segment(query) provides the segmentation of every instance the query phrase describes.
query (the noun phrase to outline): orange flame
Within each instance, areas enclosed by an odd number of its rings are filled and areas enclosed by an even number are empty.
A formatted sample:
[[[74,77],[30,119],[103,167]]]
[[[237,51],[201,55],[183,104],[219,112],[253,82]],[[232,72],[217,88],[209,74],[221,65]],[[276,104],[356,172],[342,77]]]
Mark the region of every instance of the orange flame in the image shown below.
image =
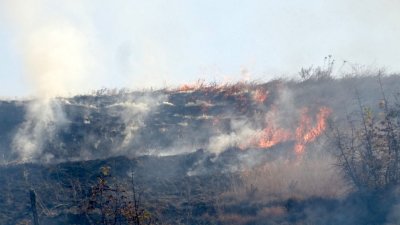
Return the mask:
[[[321,107],[316,117],[316,124],[312,127],[312,120],[308,112],[307,108],[302,109],[298,127],[296,128],[294,132],[290,130],[281,128],[276,128],[276,125],[271,125],[264,129],[263,130],[258,143],[257,147],[264,148],[269,148],[283,142],[292,140],[296,142],[294,147],[294,151],[298,154],[302,154],[305,150],[307,144],[313,141],[323,133],[326,128],[326,118],[330,115],[331,111],[328,107]]]
[[[268,91],[264,91],[264,90],[257,89],[254,93],[253,98],[255,102],[260,103],[260,104],[265,102],[267,100],[268,96]]]
[[[290,140],[292,136],[290,132],[284,129],[280,128],[276,128],[272,126],[264,129],[261,135],[261,139],[259,140],[259,144],[258,146],[262,148],[269,148],[279,143],[281,143]]]
[[[196,89],[197,88],[196,85],[193,85],[185,84],[181,86],[178,88],[179,93],[180,92],[183,92],[192,91]]]
[[[296,130],[296,140],[297,142],[295,146],[295,152],[299,154],[303,153],[305,149],[305,145],[313,141],[319,136],[323,133],[326,128],[326,121],[327,117],[331,114],[331,110],[329,108],[325,107],[321,107],[317,115],[316,121],[316,125],[313,127],[311,127],[311,120],[309,116],[307,114],[308,110],[304,109],[301,116],[300,123],[299,127]]]
[[[255,139],[246,140],[237,144],[241,149],[245,149],[251,146],[261,148],[270,148],[276,145],[284,142],[291,141],[295,143],[294,150],[297,154],[302,154],[309,143],[313,141],[323,133],[326,128],[326,119],[331,114],[331,110],[326,107],[321,107],[318,112],[315,118],[311,117],[308,108],[303,108],[300,112],[297,127],[293,129],[280,127],[276,119],[279,113],[276,106],[272,105],[272,109],[268,113],[266,118],[268,122],[266,127],[257,133]],[[251,83],[241,82],[234,84],[227,83],[223,84],[212,83],[206,84],[204,80],[200,80],[192,84],[185,84],[171,91],[187,92],[201,90],[206,96],[219,93],[225,98],[234,98],[236,102],[236,109],[243,114],[249,110],[249,105],[255,102],[261,104],[268,100],[269,92],[264,88]],[[212,105],[209,100],[201,105],[203,114],[205,114]],[[220,120],[214,120],[212,125],[218,126]],[[248,93],[251,93],[252,102],[248,97],[249,97]],[[280,88],[281,83],[277,83],[278,90]]]
[[[175,92],[175,91],[180,92],[201,91],[205,93],[218,93],[223,92],[226,97],[233,96],[234,96],[252,88],[255,88],[256,84],[250,84],[245,82],[231,83],[224,83],[220,84],[213,82],[215,83],[207,83],[203,80],[197,80],[199,81],[189,84],[184,84],[175,89],[171,89],[168,91]]]

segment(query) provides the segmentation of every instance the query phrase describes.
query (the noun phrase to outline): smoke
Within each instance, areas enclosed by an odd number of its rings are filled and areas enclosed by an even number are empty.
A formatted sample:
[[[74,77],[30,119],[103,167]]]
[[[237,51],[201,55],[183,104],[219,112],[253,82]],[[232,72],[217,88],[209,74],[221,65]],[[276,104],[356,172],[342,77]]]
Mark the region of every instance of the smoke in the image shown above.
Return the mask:
[[[67,52],[73,49],[80,49],[80,53],[67,53],[71,58],[87,66],[87,61],[99,52],[87,57],[83,57],[87,52],[87,45],[93,45],[93,35],[102,42],[102,48],[107,51],[107,68],[110,78],[102,85],[113,85],[133,87],[170,85],[197,80],[199,76],[207,80],[215,80],[215,76],[240,78],[240,68],[246,67],[253,74],[262,78],[272,78],[271,74],[295,74],[300,67],[322,61],[323,55],[332,54],[339,60],[368,64],[389,65],[395,70],[399,69],[397,65],[399,48],[397,41],[399,37],[398,24],[399,16],[397,12],[399,5],[397,1],[386,0],[382,3],[370,0],[361,2],[355,1],[330,1],[324,2],[312,1],[305,4],[297,1],[291,2],[273,1],[248,1],[230,5],[226,1],[219,2],[207,1],[199,3],[194,2],[172,1],[166,3],[160,0],[148,2],[119,0],[110,2],[43,0],[10,1],[2,0],[0,3],[3,10],[13,21],[10,34],[19,33],[18,44],[21,48],[30,49],[20,43],[28,43],[33,33],[41,33],[41,37],[48,35],[49,31],[72,36],[78,41],[70,41],[84,48],[65,48]],[[75,87],[76,83],[62,82],[66,85]],[[65,92],[55,88],[53,81],[53,92]],[[100,46],[96,46],[89,51],[98,51]],[[294,36],[298,42],[292,42]],[[51,47],[51,42],[45,45]],[[43,37],[42,42],[48,41]]]
[[[156,110],[159,105],[164,104],[169,104],[165,100],[165,95],[158,95],[156,96],[143,96],[136,99],[128,99],[111,105],[107,107],[109,110],[109,114],[118,116],[121,120],[125,127],[122,133],[123,139],[120,145],[115,148],[114,153],[120,153],[124,151],[130,151],[131,149],[129,148],[133,141],[137,132],[146,125],[145,120],[146,122],[147,117],[152,116]]]
[[[232,121],[231,124],[232,128],[232,132],[228,133],[223,133],[217,136],[212,137],[209,142],[208,150],[213,153],[217,155],[230,148],[241,146],[249,146],[251,143],[251,141],[258,132],[251,125],[247,120],[243,120],[241,121]]]
[[[28,83],[31,85],[35,98],[27,108],[26,120],[21,126],[14,139],[15,150],[21,159],[27,160],[40,155],[44,143],[53,137],[55,132],[64,122],[65,116],[60,106],[56,102],[53,97],[69,95],[78,91],[82,91],[82,87],[89,88],[91,81],[88,76],[93,70],[94,66],[93,45],[94,41],[89,32],[89,24],[81,12],[83,5],[77,1],[69,2],[54,2],[43,0],[35,1],[31,0],[25,1],[18,0],[4,2],[3,5],[17,35],[16,41],[22,56]],[[72,19],[79,20],[78,23]]]
[[[9,19],[12,23],[16,36],[16,41],[24,63],[28,82],[33,90],[34,95],[40,98],[51,98],[56,96],[72,94],[82,90],[83,87],[90,86],[90,72],[94,72],[95,62],[94,58],[95,40],[90,31],[90,24],[79,11],[84,6],[75,1],[72,3],[52,2],[44,0],[35,1],[31,0],[25,1],[17,0],[4,3],[5,8],[8,13]],[[64,8],[67,12],[63,12],[60,8]],[[69,12],[74,16],[67,16]],[[55,4],[60,4],[57,8]]]
[[[297,129],[295,125],[299,123],[300,111],[294,104],[294,94],[289,88],[281,86],[277,92],[278,97],[267,107],[263,106],[262,112],[263,114],[258,118],[254,117],[240,118],[233,118],[230,122],[230,130],[226,133],[220,133],[212,137],[209,142],[207,149],[211,152],[217,155],[230,148],[234,147],[238,147],[242,149],[262,147],[267,148],[271,147],[282,142],[290,140],[295,138],[293,134],[289,134]],[[263,143],[259,142],[264,139]]]
[[[34,101],[28,106],[25,121],[20,127],[15,136],[13,142],[14,150],[18,153],[21,160],[26,161],[39,160],[48,162],[54,157],[50,154],[42,154],[47,140],[49,141],[55,138],[55,134],[61,126],[67,122],[61,107],[58,102],[50,99],[46,100]]]

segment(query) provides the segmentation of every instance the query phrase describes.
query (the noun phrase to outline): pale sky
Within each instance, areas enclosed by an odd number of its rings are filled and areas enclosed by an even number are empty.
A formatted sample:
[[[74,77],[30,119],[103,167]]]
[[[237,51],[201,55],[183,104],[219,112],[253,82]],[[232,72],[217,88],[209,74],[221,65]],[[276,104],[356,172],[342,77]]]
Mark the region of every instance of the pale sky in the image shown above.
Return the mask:
[[[35,95],[51,92],[59,94],[82,92],[103,87],[123,87],[132,88],[172,86],[195,81],[199,79],[222,82],[246,79],[268,80],[281,76],[295,76],[302,66],[323,65],[323,58],[330,54],[335,58],[339,68],[343,60],[372,67],[384,67],[393,72],[400,72],[400,1],[396,0],[251,0],[236,1],[232,0],[140,0],[90,0],[0,0],[0,97]]]

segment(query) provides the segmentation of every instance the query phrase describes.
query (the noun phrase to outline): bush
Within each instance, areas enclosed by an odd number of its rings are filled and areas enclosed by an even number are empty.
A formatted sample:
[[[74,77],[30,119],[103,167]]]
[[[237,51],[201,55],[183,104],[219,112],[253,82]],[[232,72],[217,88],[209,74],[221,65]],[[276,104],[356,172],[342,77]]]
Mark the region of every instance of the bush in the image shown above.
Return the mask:
[[[357,98],[360,109],[360,113],[357,120],[348,119],[348,123],[346,129],[341,130],[337,127],[333,128],[334,134],[334,145],[338,151],[338,165],[344,172],[346,176],[358,190],[368,191],[387,190],[399,184],[400,180],[400,111],[400,104],[390,106],[385,96],[379,76],[379,82],[382,92],[382,99],[379,103],[379,109],[376,113],[370,108],[363,106],[359,97]]]
[[[88,219],[91,224],[100,224],[107,225],[126,224],[138,225],[145,224],[153,224],[154,222],[150,213],[142,207],[141,203],[133,182],[133,177],[132,180],[132,188],[131,193],[120,183],[115,181],[112,176],[110,167],[106,166],[101,167],[101,171],[98,177],[98,182],[93,186],[91,188],[88,198],[84,200],[81,208],[84,214],[86,214]]]

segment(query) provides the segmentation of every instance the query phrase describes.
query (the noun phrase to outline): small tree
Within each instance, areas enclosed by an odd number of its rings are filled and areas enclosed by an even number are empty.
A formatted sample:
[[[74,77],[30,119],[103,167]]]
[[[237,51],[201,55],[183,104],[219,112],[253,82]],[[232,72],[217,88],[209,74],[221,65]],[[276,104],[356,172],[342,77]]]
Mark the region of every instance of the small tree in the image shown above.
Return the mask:
[[[364,107],[361,103],[360,97],[357,98],[361,113],[360,112],[358,123],[348,118],[348,127],[345,131],[334,128],[335,145],[338,150],[338,164],[353,184],[360,190],[365,190],[370,191],[387,189],[400,183],[400,172],[399,168],[400,160],[399,154],[400,134],[400,105],[390,107],[383,91],[382,84],[379,78],[379,83],[381,87],[383,100],[379,103],[380,108],[379,113],[374,113],[369,107]]]
[[[97,224],[109,225],[126,224],[133,225],[150,224],[154,224],[154,220],[152,219],[151,214],[142,207],[132,179],[132,189],[130,194],[121,183],[115,181],[111,174],[111,168],[107,166],[102,167],[96,184],[91,187],[89,197],[83,201],[82,209],[92,223]]]

